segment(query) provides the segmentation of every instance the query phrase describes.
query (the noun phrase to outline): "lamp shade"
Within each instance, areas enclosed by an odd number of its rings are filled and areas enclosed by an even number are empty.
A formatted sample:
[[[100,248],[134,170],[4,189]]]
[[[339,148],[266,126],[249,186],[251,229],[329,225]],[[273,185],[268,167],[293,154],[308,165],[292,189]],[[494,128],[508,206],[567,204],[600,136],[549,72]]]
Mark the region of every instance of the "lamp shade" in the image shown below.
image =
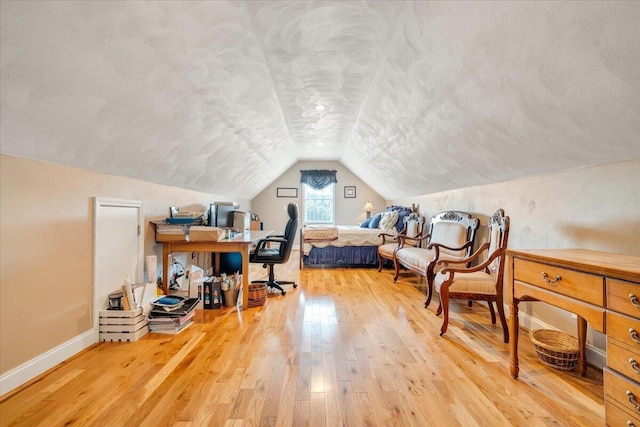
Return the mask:
[[[367,202],[363,208],[364,211],[370,212],[374,209],[373,206],[370,201],[367,201]]]

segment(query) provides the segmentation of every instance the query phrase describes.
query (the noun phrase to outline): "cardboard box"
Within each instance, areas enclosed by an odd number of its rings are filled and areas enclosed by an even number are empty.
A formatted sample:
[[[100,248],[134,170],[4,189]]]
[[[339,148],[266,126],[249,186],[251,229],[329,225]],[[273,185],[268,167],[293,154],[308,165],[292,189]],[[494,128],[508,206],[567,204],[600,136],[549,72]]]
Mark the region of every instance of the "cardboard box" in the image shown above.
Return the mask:
[[[192,226],[189,230],[189,240],[193,242],[200,241],[216,241],[226,238],[227,230],[220,228],[216,227],[198,226]]]
[[[160,232],[156,234],[156,242],[167,242],[182,241],[186,241],[186,235],[184,234],[181,235],[177,234],[164,234]]]
[[[186,239],[187,230],[184,225],[163,224],[159,223],[154,223],[156,231],[156,242],[166,242],[181,241],[185,241]]]

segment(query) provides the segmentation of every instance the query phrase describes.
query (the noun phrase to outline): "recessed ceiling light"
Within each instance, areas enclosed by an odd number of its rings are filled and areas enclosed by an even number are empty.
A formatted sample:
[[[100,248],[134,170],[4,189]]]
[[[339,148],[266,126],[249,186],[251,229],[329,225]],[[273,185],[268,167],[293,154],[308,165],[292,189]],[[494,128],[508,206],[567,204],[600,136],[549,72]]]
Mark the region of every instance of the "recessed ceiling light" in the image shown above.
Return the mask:
[[[317,144],[318,146],[322,146],[325,145],[321,142],[318,142]]]
[[[315,109],[318,111],[322,111],[326,109],[326,106],[319,104],[317,105],[316,105]]]

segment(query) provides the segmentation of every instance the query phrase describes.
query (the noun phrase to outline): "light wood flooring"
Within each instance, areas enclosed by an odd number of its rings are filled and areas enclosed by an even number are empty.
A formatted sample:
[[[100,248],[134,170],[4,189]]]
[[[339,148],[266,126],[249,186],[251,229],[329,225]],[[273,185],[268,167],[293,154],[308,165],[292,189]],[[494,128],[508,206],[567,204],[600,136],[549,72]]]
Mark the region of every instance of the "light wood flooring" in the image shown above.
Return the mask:
[[[509,426],[604,426],[602,373],[590,368],[585,379],[573,372],[553,370],[539,362],[526,333],[521,333],[520,379],[515,381],[509,374],[509,346],[501,342],[501,328],[490,324],[487,305],[453,301],[450,327],[444,338],[438,335],[442,318],[434,316],[438,298],[425,310],[423,279],[407,272],[394,285],[391,270],[306,268],[299,272],[297,252],[286,265],[276,267],[276,277],[298,279],[298,289],[288,288],[285,297],[271,292],[264,306],[238,312],[234,309],[198,311],[195,324],[177,335],[149,334],[135,343],[100,343],[48,372],[36,381],[0,402],[0,425],[5,426],[201,426]],[[250,277],[255,280],[266,276],[260,265],[251,265]]]

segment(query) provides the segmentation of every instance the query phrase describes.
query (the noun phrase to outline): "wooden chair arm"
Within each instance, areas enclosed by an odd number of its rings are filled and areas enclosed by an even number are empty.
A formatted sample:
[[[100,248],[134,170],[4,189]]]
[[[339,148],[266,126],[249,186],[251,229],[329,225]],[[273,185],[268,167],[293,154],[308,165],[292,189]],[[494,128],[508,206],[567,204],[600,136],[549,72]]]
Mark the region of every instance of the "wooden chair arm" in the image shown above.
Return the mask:
[[[445,274],[450,272],[454,274],[457,273],[469,273],[474,272],[481,271],[487,268],[493,261],[496,257],[500,256],[503,251],[500,247],[490,254],[485,261],[478,265],[473,267],[467,268],[452,268],[446,267],[441,270],[442,273]]]
[[[454,248],[444,245],[437,243],[432,243],[427,246],[427,249],[434,249],[435,251],[435,255],[434,259],[436,260],[439,258],[440,252],[440,248],[443,248],[454,251],[460,251],[468,247],[474,243],[472,242],[467,242],[462,246],[458,248]]]
[[[427,241],[431,234],[427,234],[422,236],[419,235],[414,237],[410,237],[405,235],[398,235],[398,242],[399,248],[403,247],[405,244],[407,240],[415,242],[416,246],[421,242],[423,241]]]
[[[475,253],[474,253],[468,257],[457,260],[440,260],[436,263],[441,264],[467,264],[472,261],[478,258],[480,254],[489,248],[489,242],[483,244],[477,249]]]
[[[387,237],[395,239],[400,236],[400,234],[396,235],[391,234],[387,233],[381,233],[377,236],[382,238],[382,244],[384,245],[386,241],[386,237]]]
[[[443,248],[454,251],[460,251],[467,248],[468,247],[474,243],[472,242],[467,242],[463,245],[460,247],[451,247],[435,242],[434,243],[430,243],[427,247],[427,249],[436,249],[436,251],[439,251],[439,248]]]

